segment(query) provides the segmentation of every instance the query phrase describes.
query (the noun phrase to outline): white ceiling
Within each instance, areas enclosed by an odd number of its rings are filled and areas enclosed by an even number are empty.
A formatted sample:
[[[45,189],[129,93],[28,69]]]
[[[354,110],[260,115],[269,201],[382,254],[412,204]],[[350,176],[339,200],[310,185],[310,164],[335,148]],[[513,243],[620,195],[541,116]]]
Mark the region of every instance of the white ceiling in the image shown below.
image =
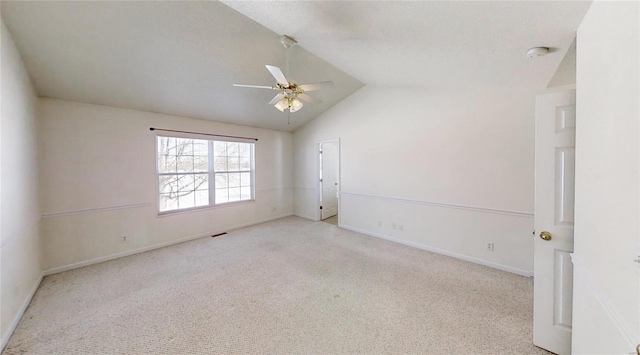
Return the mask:
[[[420,86],[429,88],[474,86],[478,87],[497,86],[503,87],[522,86],[544,89],[575,37],[576,30],[591,2],[573,1],[426,1],[419,2],[325,1],[264,2],[256,1],[223,1],[228,5],[277,33],[286,33],[296,38],[306,49],[367,84]],[[532,61],[524,55],[528,49],[537,46],[552,47],[555,53]]]
[[[21,53],[38,93],[42,96],[291,131],[315,117],[365,84],[432,88],[497,87],[526,87],[543,90],[560,64],[590,3],[577,1],[433,2],[320,1],[169,2],[23,2],[1,1],[2,16]],[[275,82],[263,65],[270,64],[285,68],[285,50],[278,41],[282,33],[298,39],[299,46],[290,49],[290,80],[300,83],[333,80],[337,90],[312,93],[323,103],[306,107],[291,116],[291,124],[287,125],[287,116],[266,104],[275,95],[273,91],[232,87],[232,83],[271,85]],[[524,55],[533,46],[551,46],[554,52],[544,58],[530,59]]]
[[[291,125],[287,121],[287,115],[266,104],[276,95],[275,91],[232,87],[233,83],[275,85],[275,80],[263,65],[269,64],[281,67],[285,72],[285,49],[279,42],[280,35],[258,24],[219,2],[115,2],[105,1],[83,2],[53,2],[1,1],[2,16],[14,39],[37,91],[40,96],[232,123],[260,127],[291,131],[317,116],[361,87],[362,83],[298,46],[290,49],[290,81],[305,83],[333,80],[336,90],[309,93],[323,102],[319,104],[305,104],[303,109],[291,115]]]

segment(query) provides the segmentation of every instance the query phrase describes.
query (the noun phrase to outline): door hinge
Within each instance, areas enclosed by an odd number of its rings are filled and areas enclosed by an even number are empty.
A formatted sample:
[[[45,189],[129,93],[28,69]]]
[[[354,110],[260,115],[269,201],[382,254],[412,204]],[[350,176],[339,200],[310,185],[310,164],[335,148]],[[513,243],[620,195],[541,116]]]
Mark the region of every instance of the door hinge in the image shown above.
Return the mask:
[[[324,207],[320,206],[320,210],[324,209],[322,208]]]
[[[318,180],[321,182],[323,182],[323,179]]]

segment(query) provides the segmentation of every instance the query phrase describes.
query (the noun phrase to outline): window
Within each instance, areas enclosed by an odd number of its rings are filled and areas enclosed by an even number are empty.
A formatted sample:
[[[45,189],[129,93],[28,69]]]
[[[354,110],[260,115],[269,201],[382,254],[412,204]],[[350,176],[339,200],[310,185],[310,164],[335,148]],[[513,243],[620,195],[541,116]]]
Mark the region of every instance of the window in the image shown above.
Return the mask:
[[[157,136],[157,147],[158,208],[160,213],[211,206],[241,201],[249,201],[254,199],[254,143]]]

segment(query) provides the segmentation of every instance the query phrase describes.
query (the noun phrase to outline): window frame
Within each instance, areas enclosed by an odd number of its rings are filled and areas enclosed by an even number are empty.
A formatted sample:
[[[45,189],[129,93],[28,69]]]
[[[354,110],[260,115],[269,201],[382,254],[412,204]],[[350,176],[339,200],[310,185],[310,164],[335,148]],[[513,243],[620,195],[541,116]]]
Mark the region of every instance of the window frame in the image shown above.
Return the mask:
[[[156,186],[156,210],[158,216],[162,216],[195,211],[206,209],[217,208],[235,205],[255,202],[255,142],[251,142],[235,140],[215,139],[196,137],[189,137],[169,135],[155,135],[155,152],[156,170],[155,174]],[[159,167],[159,140],[162,138],[187,139],[194,140],[202,140],[207,141],[207,153],[208,167],[206,171],[202,172],[187,172],[161,173]],[[172,210],[160,211],[160,205],[161,201],[160,180],[161,176],[193,175],[206,174],[208,178],[209,201],[207,205],[173,209]],[[249,170],[228,171],[215,171],[215,165],[214,142],[218,142],[248,144],[250,149],[249,156]],[[215,203],[216,188],[215,181],[216,173],[249,173],[250,177],[250,198],[227,202]],[[227,160],[230,157],[226,156]]]

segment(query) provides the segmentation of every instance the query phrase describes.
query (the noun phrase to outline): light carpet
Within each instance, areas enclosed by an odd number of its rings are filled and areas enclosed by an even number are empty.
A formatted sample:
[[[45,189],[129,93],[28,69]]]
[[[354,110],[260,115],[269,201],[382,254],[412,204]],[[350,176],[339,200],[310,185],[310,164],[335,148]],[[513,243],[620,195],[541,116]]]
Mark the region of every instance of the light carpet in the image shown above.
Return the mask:
[[[224,236],[203,238],[152,251],[46,277],[5,349],[4,354],[185,354],[208,353],[421,353],[444,354],[534,354],[547,352],[532,345],[532,279],[348,231],[327,223],[312,222],[296,217],[286,218],[233,231]]]
[[[336,215],[334,216],[333,216],[323,220],[323,222],[328,223],[335,225],[338,225],[338,216]]]

